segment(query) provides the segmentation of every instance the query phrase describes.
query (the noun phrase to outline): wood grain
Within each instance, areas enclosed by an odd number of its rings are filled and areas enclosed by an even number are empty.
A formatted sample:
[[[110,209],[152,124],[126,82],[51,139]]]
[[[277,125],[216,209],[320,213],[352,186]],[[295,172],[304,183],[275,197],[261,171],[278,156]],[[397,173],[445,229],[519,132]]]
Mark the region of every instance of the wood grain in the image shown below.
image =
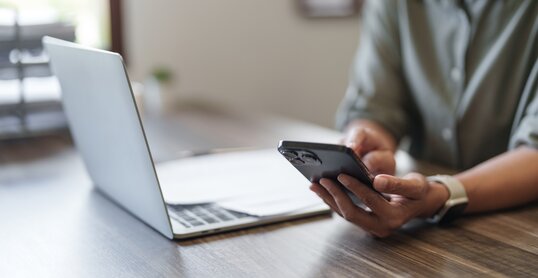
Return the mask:
[[[1,142],[0,150],[0,277],[272,277],[456,277],[467,276],[526,277],[538,275],[538,205],[531,205],[511,210],[462,218],[449,227],[437,227],[418,221],[409,224],[393,236],[386,239],[376,239],[336,216],[322,216],[215,235],[184,241],[170,241],[139,221],[94,190],[82,163],[67,135],[22,141]],[[273,131],[275,126],[284,127],[286,122],[274,122],[263,118],[257,125],[251,116],[246,124],[238,118],[230,117],[229,127],[255,141],[261,146],[267,146],[283,135]],[[176,124],[196,135],[204,134],[204,142],[209,147],[216,147],[245,145],[245,141],[232,139],[238,134],[224,136],[228,140],[220,142],[209,136],[211,114],[187,112]],[[420,165],[422,172],[437,172],[441,169]],[[163,150],[161,158],[165,160],[173,156]],[[225,117],[218,116],[217,124],[222,126]],[[157,142],[160,135],[152,134],[150,140]],[[206,124],[203,128],[195,129],[201,121]],[[176,149],[189,148],[188,143]]]

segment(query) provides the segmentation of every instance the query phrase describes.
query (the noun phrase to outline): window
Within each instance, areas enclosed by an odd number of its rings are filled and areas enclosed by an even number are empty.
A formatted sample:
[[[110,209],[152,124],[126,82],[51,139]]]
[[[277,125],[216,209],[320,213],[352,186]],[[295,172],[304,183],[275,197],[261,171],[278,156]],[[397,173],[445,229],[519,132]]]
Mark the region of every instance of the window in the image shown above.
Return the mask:
[[[0,0],[0,9],[14,9],[20,12],[20,20],[22,24],[29,23],[27,24],[39,23],[44,21],[59,20],[65,21],[74,24],[76,29],[76,41],[86,45],[106,49],[110,48],[111,44],[110,23],[109,0]]]
[[[110,7],[118,7],[109,5],[113,1],[107,0],[0,0],[0,139],[7,138],[25,137],[65,130],[66,122],[60,104],[60,88],[56,78],[52,75],[48,63],[48,58],[41,45],[41,36],[48,35],[70,41],[74,40],[85,45],[109,50],[113,45],[110,17]]]

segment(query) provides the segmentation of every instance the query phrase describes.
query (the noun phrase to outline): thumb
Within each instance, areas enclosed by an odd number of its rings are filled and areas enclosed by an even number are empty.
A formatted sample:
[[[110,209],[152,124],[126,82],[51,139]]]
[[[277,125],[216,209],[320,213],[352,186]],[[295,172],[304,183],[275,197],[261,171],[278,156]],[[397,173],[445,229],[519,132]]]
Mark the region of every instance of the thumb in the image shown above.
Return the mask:
[[[374,188],[379,191],[383,193],[394,194],[400,195],[412,199],[418,199],[422,198],[426,184],[426,180],[422,175],[418,174],[407,174],[404,178],[400,178],[388,175],[377,175],[374,179]]]

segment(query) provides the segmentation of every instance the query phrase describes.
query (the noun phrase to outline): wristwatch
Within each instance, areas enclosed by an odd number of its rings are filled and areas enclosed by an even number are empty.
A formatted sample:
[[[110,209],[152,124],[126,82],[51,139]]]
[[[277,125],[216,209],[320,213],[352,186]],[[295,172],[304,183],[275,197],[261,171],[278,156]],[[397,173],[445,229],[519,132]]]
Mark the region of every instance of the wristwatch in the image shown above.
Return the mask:
[[[449,199],[445,203],[445,204],[435,215],[428,219],[427,218],[428,222],[442,225],[447,224],[462,214],[468,203],[467,195],[465,189],[463,185],[460,181],[453,177],[448,175],[436,175],[427,177],[428,182],[436,182],[446,186],[449,192]]]

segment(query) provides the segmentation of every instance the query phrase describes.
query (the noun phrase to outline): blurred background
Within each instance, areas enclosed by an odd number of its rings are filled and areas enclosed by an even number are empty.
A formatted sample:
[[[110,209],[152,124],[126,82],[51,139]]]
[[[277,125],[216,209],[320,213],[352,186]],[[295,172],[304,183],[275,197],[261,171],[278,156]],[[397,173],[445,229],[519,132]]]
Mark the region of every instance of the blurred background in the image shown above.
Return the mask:
[[[178,107],[192,103],[202,103],[227,109],[261,111],[306,121],[328,127],[333,126],[335,112],[347,85],[349,67],[358,41],[360,0],[278,0],[274,1],[216,0],[193,1],[179,0],[125,1],[117,0],[0,0],[0,137],[20,137],[66,128],[59,103],[59,86],[48,69],[48,61],[39,41],[43,35],[50,35],[94,47],[120,52],[124,57],[135,89],[147,103],[145,110],[155,109],[155,104]],[[147,101],[150,97],[159,99]]]

